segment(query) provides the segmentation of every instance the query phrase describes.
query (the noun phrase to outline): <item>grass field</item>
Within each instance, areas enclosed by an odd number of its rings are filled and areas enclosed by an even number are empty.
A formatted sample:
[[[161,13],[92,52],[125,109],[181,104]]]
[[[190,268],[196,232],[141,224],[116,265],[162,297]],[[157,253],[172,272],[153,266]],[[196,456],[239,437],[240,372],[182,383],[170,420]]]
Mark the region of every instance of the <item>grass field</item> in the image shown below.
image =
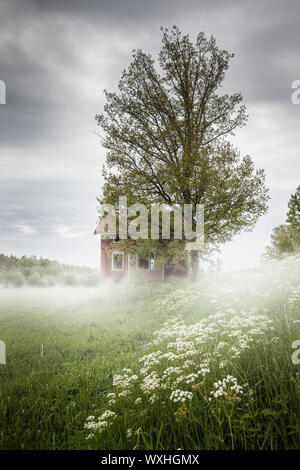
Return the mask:
[[[242,275],[210,276],[193,285],[174,282],[150,286],[109,286],[99,289],[1,289],[0,294],[0,339],[6,343],[7,365],[0,365],[0,449],[300,449],[300,365],[292,362],[292,343],[300,338],[300,259],[296,257],[261,270],[253,270]]]

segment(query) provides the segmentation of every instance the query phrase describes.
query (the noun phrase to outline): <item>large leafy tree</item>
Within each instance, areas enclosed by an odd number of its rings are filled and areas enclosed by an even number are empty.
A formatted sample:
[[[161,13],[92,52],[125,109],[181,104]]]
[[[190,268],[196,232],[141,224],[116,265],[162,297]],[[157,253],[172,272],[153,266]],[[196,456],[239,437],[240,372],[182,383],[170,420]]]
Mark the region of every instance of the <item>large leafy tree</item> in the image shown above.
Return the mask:
[[[217,47],[214,38],[207,39],[203,32],[198,35],[195,43],[191,42],[188,35],[183,35],[175,25],[172,30],[162,29],[162,44],[156,65],[153,57],[139,49],[133,52],[133,59],[127,70],[123,71],[119,84],[118,94],[105,91],[106,101],[103,113],[95,117],[104,132],[102,144],[108,150],[104,172],[105,183],[99,201],[117,205],[119,195],[127,195],[128,202],[172,204],[193,204],[193,223],[196,224],[196,204],[203,204],[205,212],[205,240],[207,249],[216,248],[243,230],[252,230],[259,216],[266,212],[268,196],[264,181],[264,170],[255,170],[250,156],[242,157],[229,141],[229,137],[235,129],[244,125],[247,118],[240,93],[220,94],[220,88],[233,55]],[[200,252],[192,251],[193,273],[197,274]]]

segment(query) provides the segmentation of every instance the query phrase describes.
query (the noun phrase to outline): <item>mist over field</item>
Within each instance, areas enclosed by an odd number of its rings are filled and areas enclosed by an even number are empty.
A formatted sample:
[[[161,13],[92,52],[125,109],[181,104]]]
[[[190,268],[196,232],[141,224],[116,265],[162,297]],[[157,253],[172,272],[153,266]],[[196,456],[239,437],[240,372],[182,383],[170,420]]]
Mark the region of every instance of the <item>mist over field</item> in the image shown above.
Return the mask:
[[[195,284],[174,279],[164,283],[147,284],[140,282],[106,283],[96,288],[72,288],[0,289],[0,339],[6,343],[6,365],[0,367],[0,418],[1,428],[0,449],[23,449],[197,449],[297,449],[300,443],[299,415],[300,331],[300,257],[296,255],[280,261],[273,261],[255,269],[225,274],[218,273],[206,274]]]

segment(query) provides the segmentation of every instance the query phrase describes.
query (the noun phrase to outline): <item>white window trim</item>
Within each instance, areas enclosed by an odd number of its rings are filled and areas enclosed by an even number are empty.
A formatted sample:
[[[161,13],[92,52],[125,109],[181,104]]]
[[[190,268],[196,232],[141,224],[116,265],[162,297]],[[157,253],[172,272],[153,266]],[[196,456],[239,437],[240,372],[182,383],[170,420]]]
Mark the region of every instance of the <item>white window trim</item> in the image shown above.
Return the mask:
[[[155,254],[154,252],[154,256],[153,258],[151,257],[149,258],[148,267],[149,265],[148,270],[151,271],[155,271]],[[150,265],[151,265],[150,261],[153,259],[154,262],[153,267],[152,269]]]
[[[124,252],[117,251],[113,251],[112,254],[112,271],[124,271]],[[114,256],[115,255],[122,255],[122,268],[118,269],[114,268],[113,260]]]

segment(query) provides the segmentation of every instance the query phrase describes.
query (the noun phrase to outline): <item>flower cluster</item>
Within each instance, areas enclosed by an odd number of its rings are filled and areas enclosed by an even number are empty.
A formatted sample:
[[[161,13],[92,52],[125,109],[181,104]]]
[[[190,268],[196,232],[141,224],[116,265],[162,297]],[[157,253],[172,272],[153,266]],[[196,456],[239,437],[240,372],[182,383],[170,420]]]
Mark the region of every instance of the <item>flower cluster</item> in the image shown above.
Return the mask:
[[[212,401],[213,397],[216,398],[223,397],[228,399],[229,398],[231,399],[236,398],[244,393],[243,388],[240,384],[239,386],[236,378],[230,375],[227,375],[227,377],[214,383],[214,388],[215,389],[210,392],[211,397],[209,397],[209,401]]]
[[[113,377],[113,385],[118,391],[118,393],[110,393],[107,395],[110,404],[115,404],[116,398],[127,397],[131,396],[133,386],[139,377],[135,374],[131,371],[133,370],[124,368],[122,374],[118,374]]]
[[[95,416],[90,416],[88,417],[84,426],[86,430],[87,429],[92,433],[88,435],[87,439],[91,439],[94,435],[96,433],[100,433],[107,429],[108,427],[112,425],[114,420],[116,417],[116,413],[110,410],[107,410],[101,414],[101,416],[96,419]]]
[[[187,401],[191,401],[193,397],[193,393],[191,392],[179,390],[176,390],[172,392],[169,399],[175,403],[179,402],[184,403]]]

